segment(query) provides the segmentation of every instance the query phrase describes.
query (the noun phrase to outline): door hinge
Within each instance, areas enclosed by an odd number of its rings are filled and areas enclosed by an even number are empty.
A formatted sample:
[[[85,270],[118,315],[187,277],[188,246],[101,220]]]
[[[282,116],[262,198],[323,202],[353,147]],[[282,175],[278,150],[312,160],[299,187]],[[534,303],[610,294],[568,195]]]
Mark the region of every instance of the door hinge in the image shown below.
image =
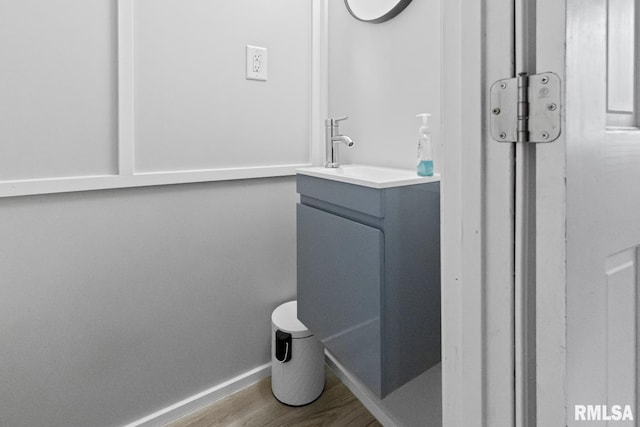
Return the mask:
[[[491,105],[490,118],[490,130],[492,138],[499,142],[524,142],[539,143],[555,141],[561,135],[561,84],[559,76],[550,72],[533,75],[523,73],[514,78],[499,80],[492,85],[490,92]]]

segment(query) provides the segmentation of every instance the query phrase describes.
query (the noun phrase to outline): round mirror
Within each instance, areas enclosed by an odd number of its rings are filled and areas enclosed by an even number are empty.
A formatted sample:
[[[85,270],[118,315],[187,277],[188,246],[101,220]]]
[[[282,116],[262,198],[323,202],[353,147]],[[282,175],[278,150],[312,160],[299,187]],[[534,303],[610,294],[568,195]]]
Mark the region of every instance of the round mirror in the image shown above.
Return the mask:
[[[352,16],[361,21],[373,23],[379,23],[384,22],[393,18],[401,12],[412,0],[345,0],[345,5]]]

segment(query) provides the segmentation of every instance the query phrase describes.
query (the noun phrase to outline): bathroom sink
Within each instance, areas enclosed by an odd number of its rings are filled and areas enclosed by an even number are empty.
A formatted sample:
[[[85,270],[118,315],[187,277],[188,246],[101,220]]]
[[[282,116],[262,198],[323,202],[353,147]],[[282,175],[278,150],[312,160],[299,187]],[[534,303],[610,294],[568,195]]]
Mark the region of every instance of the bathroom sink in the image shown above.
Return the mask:
[[[440,177],[420,177],[412,170],[356,165],[346,165],[335,169],[320,167],[299,169],[296,178],[296,188],[299,198],[296,208],[297,275],[297,314],[299,319],[330,352],[341,365],[379,398],[384,397],[439,362],[441,358],[440,235]]]
[[[348,183],[378,189],[420,184],[440,181],[440,176],[436,175],[429,177],[418,176],[415,170],[397,169],[384,167],[360,165],[343,165],[338,168],[313,167],[297,169],[297,173],[299,174]]]

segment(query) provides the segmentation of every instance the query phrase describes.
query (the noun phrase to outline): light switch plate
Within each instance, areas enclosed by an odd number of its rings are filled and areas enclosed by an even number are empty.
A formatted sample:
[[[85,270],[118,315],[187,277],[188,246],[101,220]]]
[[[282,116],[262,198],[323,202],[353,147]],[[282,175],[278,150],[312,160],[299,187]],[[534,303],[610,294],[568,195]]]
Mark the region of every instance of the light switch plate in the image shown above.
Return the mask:
[[[267,48],[248,45],[246,47],[246,79],[251,80],[267,81]]]

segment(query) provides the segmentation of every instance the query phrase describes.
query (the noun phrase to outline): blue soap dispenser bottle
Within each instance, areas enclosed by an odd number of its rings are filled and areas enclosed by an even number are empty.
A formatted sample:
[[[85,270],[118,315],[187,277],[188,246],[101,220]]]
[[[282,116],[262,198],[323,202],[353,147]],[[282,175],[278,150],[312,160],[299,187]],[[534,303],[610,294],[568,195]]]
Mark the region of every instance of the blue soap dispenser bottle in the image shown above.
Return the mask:
[[[429,119],[432,115],[427,113],[417,114],[417,117],[422,118],[422,123],[418,131],[418,151],[417,174],[421,176],[433,176],[434,172],[433,159],[433,151],[431,133],[429,126]]]

